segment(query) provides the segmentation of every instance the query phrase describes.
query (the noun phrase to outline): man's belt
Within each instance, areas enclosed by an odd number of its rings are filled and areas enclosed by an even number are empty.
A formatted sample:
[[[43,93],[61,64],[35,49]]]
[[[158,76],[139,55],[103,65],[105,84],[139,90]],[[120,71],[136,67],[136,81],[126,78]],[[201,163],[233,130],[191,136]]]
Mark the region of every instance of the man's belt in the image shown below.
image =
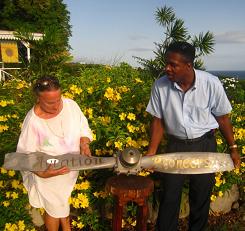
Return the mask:
[[[210,131],[206,133],[200,137],[195,138],[191,139],[181,139],[176,137],[172,135],[168,135],[168,139],[171,143],[171,141],[173,142],[189,144],[193,143],[198,142],[208,137],[210,137],[214,136],[214,130],[210,130]]]

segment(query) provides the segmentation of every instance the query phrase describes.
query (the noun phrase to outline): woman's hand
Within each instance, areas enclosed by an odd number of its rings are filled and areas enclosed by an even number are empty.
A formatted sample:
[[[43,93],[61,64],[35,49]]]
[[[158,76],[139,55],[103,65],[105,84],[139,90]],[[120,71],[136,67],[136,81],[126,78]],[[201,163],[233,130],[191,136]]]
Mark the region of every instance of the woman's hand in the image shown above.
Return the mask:
[[[81,137],[80,140],[80,153],[81,155],[85,155],[89,157],[91,157],[91,152],[89,147],[90,141],[88,137]]]
[[[42,178],[48,178],[60,175],[62,175],[66,174],[70,172],[70,169],[66,166],[64,166],[58,169],[54,169],[52,165],[48,165],[50,166],[44,171],[36,171],[32,173],[34,173],[38,176]]]
[[[81,155],[85,155],[91,157],[91,152],[89,147],[89,143],[81,143],[80,146],[80,153]]]

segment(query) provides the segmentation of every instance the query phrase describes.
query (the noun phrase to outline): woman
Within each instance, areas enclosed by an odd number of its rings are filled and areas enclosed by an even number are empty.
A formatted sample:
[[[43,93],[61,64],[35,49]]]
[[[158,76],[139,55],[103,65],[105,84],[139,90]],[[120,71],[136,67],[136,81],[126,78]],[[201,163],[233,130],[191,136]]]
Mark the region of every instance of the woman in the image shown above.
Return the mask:
[[[37,98],[37,101],[33,108],[27,114],[23,124],[17,147],[17,152],[23,152],[27,153],[34,152],[43,152],[53,156],[60,155],[67,153],[80,153],[84,155],[91,156],[89,144],[92,140],[92,133],[89,127],[87,120],[81,111],[77,103],[70,99],[62,98],[60,86],[58,79],[49,76],[39,78],[34,85],[33,90]],[[24,186],[27,188],[30,203],[33,207],[45,209],[44,221],[48,231],[58,231],[61,224],[63,231],[67,231],[71,230],[70,226],[69,215],[70,209],[68,201],[78,176],[78,171],[71,171],[66,167],[54,170],[51,165],[46,171],[34,172],[22,172]]]

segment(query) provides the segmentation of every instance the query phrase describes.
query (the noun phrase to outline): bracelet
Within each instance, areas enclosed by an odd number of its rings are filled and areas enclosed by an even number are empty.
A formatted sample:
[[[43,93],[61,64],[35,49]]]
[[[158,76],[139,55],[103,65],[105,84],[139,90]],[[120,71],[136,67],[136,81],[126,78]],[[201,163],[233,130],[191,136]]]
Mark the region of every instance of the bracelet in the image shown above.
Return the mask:
[[[237,144],[236,144],[229,146],[229,149],[236,149],[238,147]]]

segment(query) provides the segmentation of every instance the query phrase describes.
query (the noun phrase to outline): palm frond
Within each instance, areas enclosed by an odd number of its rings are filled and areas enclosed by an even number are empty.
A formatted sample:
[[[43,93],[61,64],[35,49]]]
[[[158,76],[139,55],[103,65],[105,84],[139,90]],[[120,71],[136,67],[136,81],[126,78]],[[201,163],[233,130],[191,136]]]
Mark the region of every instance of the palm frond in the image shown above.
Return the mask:
[[[173,10],[173,8],[165,6],[162,8],[157,8],[155,15],[156,21],[161,25],[165,27],[166,26],[170,23],[174,21],[175,19],[175,14]]]

